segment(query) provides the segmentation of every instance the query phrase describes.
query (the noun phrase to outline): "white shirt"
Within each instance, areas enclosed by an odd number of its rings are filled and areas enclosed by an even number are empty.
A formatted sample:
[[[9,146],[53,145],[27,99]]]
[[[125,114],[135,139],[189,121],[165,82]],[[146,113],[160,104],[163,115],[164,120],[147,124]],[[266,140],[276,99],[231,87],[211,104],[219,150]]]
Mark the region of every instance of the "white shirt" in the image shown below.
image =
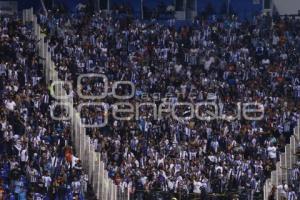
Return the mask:
[[[271,146],[267,148],[268,154],[268,155],[271,159],[275,159],[276,157],[276,147],[275,146],[271,147]]]
[[[23,149],[22,151],[21,149],[21,161],[23,162],[27,162],[28,160],[28,156],[27,149]]]
[[[16,103],[13,101],[6,100],[5,103],[6,108],[9,110],[13,111],[15,109]]]
[[[33,168],[30,172],[30,180],[32,183],[36,183],[37,181],[38,175],[39,175],[37,170]]]
[[[73,168],[79,159],[80,158],[78,158],[73,155],[72,158],[72,168]]]
[[[42,179],[46,188],[48,188],[51,184],[52,179],[51,178],[50,176],[43,176]]]
[[[76,181],[72,182],[72,187],[74,191],[74,192],[79,193],[80,191],[80,181]]]
[[[193,193],[201,193],[200,186],[201,188],[201,182],[195,181],[193,183],[194,188],[193,189]]]

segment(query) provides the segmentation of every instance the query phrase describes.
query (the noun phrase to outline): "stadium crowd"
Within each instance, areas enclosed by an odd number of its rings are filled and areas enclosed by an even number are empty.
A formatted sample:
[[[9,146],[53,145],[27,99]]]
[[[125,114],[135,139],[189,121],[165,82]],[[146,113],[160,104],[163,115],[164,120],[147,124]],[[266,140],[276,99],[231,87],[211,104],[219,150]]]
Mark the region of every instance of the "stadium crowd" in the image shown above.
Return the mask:
[[[16,16],[1,16],[0,21],[0,100],[1,107],[0,110],[0,200],[53,199],[61,200],[70,199],[84,199],[87,192],[87,175],[83,172],[80,161],[73,153],[71,146],[70,133],[70,122],[57,121],[51,120],[49,109],[52,99],[44,80],[43,69],[40,58],[37,53],[37,42],[33,34],[33,29],[31,24],[22,24],[22,21]],[[55,113],[58,115],[62,112],[56,109]]]
[[[209,120],[189,119],[190,111],[187,107],[176,108],[176,112],[183,114],[185,119],[175,120],[168,112],[159,119],[155,118],[152,106],[142,106],[137,119],[128,117],[126,121],[112,118],[112,108],[119,100],[109,95],[103,100],[110,106],[108,114],[99,108],[89,107],[82,110],[82,120],[87,124],[98,124],[108,115],[108,125],[102,128],[88,128],[88,133],[92,138],[91,142],[97,151],[101,152],[101,156],[112,179],[123,188],[128,188],[136,199],[145,199],[148,191],[166,191],[172,194],[201,196],[204,200],[211,194],[238,193],[241,199],[261,199],[263,183],[275,166],[280,152],[288,141],[299,117],[300,81],[299,59],[300,45],[300,24],[298,19],[263,16],[257,16],[251,21],[240,21],[237,16],[226,17],[196,18],[191,26],[176,27],[174,23],[167,25],[154,21],[145,23],[131,18],[125,15],[98,13],[91,15],[82,12],[69,16],[50,12],[47,17],[41,14],[39,18],[50,42],[52,53],[60,78],[73,84],[73,89],[68,89],[73,96],[76,105],[86,101],[77,95],[77,76],[88,73],[105,74],[108,78],[109,88],[115,81],[129,81],[135,84],[134,97],[125,101],[134,105],[138,103],[153,102],[158,104],[169,101],[172,105],[176,102],[216,102],[222,114],[232,117]],[[265,114],[261,120],[250,120],[234,118],[237,103],[255,102],[263,104]],[[99,95],[105,90],[103,80],[98,78],[84,78],[81,83],[82,93],[86,95]],[[292,181],[289,185],[285,185],[286,195],[299,196],[299,185]],[[129,86],[119,85],[116,90],[119,95],[131,94]],[[201,115],[208,116],[206,109],[202,108]],[[299,166],[294,167],[299,171]]]
[[[173,119],[170,114],[166,114],[160,119],[155,119],[151,106],[143,106],[138,119],[131,118],[125,121],[115,120],[112,116],[112,105],[120,100],[108,95],[103,101],[110,105],[108,114],[97,108],[84,108],[81,113],[84,124],[95,124],[103,122],[105,115],[109,115],[108,126],[99,129],[89,128],[88,133],[92,138],[91,144],[99,151],[111,178],[120,186],[129,188],[135,198],[143,199],[148,191],[165,191],[182,195],[198,195],[205,199],[212,193],[219,194],[235,192],[239,194],[241,199],[249,199],[261,198],[264,181],[275,167],[279,154],[288,140],[299,118],[300,80],[299,60],[300,44],[300,20],[289,18],[272,18],[268,16],[259,16],[250,21],[240,21],[236,16],[230,17],[203,19],[197,17],[192,25],[177,28],[174,24],[166,25],[154,22],[146,23],[116,14],[98,13],[91,15],[82,12],[69,16],[51,13],[46,17],[41,14],[39,20],[47,33],[52,53],[60,78],[73,84],[73,90],[69,90],[78,105],[86,100],[79,98],[76,89],[78,75],[90,73],[105,74],[108,78],[108,84],[110,88],[115,81],[129,81],[135,84],[135,96],[125,102],[134,104],[144,102],[154,102],[158,104],[168,99],[171,103],[178,102],[189,102],[194,103],[205,101],[221,103],[220,110],[228,116],[234,115],[237,102],[258,102],[264,105],[264,118],[256,121],[232,118],[207,120],[184,119],[180,121]],[[100,95],[104,89],[103,79],[87,78],[82,80],[82,93],[86,95]],[[299,187],[295,182],[285,185],[286,195],[299,196]],[[116,90],[119,95],[129,94],[131,88],[119,85]],[[188,116],[190,112],[186,106],[175,111]],[[299,165],[294,167],[299,171]]]
[[[280,151],[288,140],[299,116],[300,81],[299,58],[300,47],[299,20],[274,18],[273,24],[270,17],[258,17],[250,22],[243,22],[234,17],[218,19],[214,18],[208,20],[196,19],[193,25],[178,28],[157,23],[146,23],[113,14],[98,13],[92,16],[82,13],[70,17],[54,14],[47,17],[41,15],[40,20],[46,30],[60,78],[73,83],[74,88],[78,87],[77,78],[80,74],[93,73],[105,74],[108,78],[110,87],[114,81],[127,80],[135,84],[135,97],[127,101],[133,104],[149,102],[161,103],[166,97],[172,102],[188,102],[195,103],[204,101],[217,102],[224,114],[233,116],[237,102],[258,102],[264,105],[264,118],[256,121],[230,118],[210,120],[183,119],[179,122],[166,113],[161,119],[155,119],[151,107],[142,106],[139,118],[126,121],[115,120],[109,111],[109,125],[100,129],[87,129],[95,149],[101,153],[110,177],[123,188],[129,188],[136,199],[144,199],[147,191],[166,191],[183,195],[199,195],[206,200],[208,194],[238,192],[241,199],[251,199],[260,198],[263,182],[273,168]],[[31,28],[12,18],[1,18],[0,68],[1,122],[0,140],[1,198],[22,199],[33,198],[64,199],[83,198],[87,190],[87,177],[82,171],[80,161],[73,155],[70,138],[70,122],[52,120],[48,111],[52,98],[43,82],[43,73],[39,58],[36,53],[36,42],[32,35]],[[293,179],[288,186],[283,184],[281,191],[286,196],[299,196],[299,166],[295,166]],[[83,93],[87,95],[100,94],[104,86],[100,79],[83,79]],[[102,121],[107,113],[94,108],[84,109],[82,116],[86,123],[94,124]],[[77,96],[76,90],[70,90],[77,105],[85,101]],[[130,88],[119,86],[116,91],[120,94],[130,93]],[[104,100],[111,106],[119,100],[110,96]],[[189,115],[189,109],[185,107],[175,111]]]

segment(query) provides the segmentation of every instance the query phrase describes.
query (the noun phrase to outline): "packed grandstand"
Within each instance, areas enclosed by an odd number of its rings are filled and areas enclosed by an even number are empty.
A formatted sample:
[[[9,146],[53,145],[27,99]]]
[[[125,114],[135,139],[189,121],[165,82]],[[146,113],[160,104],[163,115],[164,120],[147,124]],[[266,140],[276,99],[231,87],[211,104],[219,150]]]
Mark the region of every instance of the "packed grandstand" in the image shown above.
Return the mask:
[[[106,106],[87,106],[81,109],[81,118],[95,150],[100,153],[109,177],[122,189],[129,189],[130,199],[245,199],[250,200],[263,198],[262,193],[264,183],[276,166],[280,154],[289,140],[300,114],[300,20],[295,18],[264,15],[258,15],[249,20],[241,20],[237,15],[211,16],[197,16],[191,23],[178,26],[173,19],[162,22],[155,20],[145,21],[131,17],[127,12],[116,9],[110,12],[89,12],[85,10],[70,14],[55,11],[37,12],[38,21],[49,42],[49,48],[60,79],[66,82],[65,89],[73,99],[75,108],[84,103],[105,103]],[[72,146],[70,121],[54,120],[50,114],[51,105],[56,101],[45,82],[45,75],[40,62],[44,59],[38,56],[37,41],[33,34],[32,24],[25,23],[17,16],[3,16],[0,20],[0,111],[0,199],[94,199],[95,195],[89,185],[87,175]],[[281,189],[287,200],[300,198],[300,165],[294,165],[289,180]],[[244,116],[237,117],[238,104],[254,103],[263,107],[263,118],[256,119],[254,113],[249,119]],[[135,114],[114,111],[115,106],[125,110],[133,105]],[[164,104],[164,112],[157,116],[154,109]],[[173,105],[177,105],[173,110],[179,118],[174,118],[170,111]],[[126,81],[135,85],[123,84],[114,84],[121,81]],[[56,109],[57,115],[66,114],[60,109]],[[125,99],[115,98],[126,95],[131,97]],[[216,107],[220,115],[213,116]],[[275,199],[274,194],[270,192],[269,199]],[[107,90],[104,98],[90,98],[101,96]],[[190,105],[200,105],[196,107],[192,110]],[[80,75],[85,76],[78,82]],[[107,120],[105,126],[99,126]],[[193,116],[196,108],[197,117]]]

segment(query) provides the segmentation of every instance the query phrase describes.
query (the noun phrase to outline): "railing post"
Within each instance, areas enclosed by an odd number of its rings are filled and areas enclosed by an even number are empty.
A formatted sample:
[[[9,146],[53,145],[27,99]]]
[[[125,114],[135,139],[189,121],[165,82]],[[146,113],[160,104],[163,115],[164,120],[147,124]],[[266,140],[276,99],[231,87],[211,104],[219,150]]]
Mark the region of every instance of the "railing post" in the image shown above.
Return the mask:
[[[296,142],[294,134],[293,137],[292,135],[290,140],[291,142],[290,153],[291,151],[291,161],[292,165],[296,163],[296,155],[295,157],[296,151]]]
[[[105,199],[108,200],[109,200],[109,184],[108,173],[106,170],[104,173],[105,187]]]
[[[87,140],[88,136],[86,134],[82,134],[83,138],[83,144],[84,146],[83,150],[82,159],[84,163],[84,167],[87,172],[88,167],[88,163],[87,162],[85,154],[86,156],[87,154],[86,155],[87,151],[89,143],[88,141],[87,143]]]
[[[292,167],[292,165],[291,160],[292,162],[291,157],[291,145],[289,144],[288,143],[285,147],[285,153],[286,165],[287,169],[291,169]]]
[[[86,146],[87,152],[86,156],[88,160],[88,166],[87,170],[88,168],[88,172],[90,183],[91,185],[92,181],[91,183],[92,179],[92,168],[93,170],[92,165],[93,167],[92,153],[94,150],[92,146],[90,140],[91,142],[91,139],[88,135],[88,141],[87,145],[89,146]]]
[[[282,179],[280,172],[279,173],[280,166],[280,162],[277,162],[276,165],[276,170],[274,172],[275,176],[274,174],[275,178],[275,184],[273,184],[277,187],[281,182],[281,177]],[[277,189],[276,191],[276,199],[280,198],[279,197],[279,193]]]
[[[108,190],[107,192],[108,188],[107,173],[108,172],[104,170],[103,174],[102,189],[102,198],[100,199],[107,200],[107,196]]]
[[[89,177],[90,183],[93,189],[93,184],[95,180],[94,179],[94,173],[95,157],[95,152],[92,145],[90,143],[90,152],[87,156],[89,157],[89,171],[90,179]]]
[[[29,19],[28,20],[32,22],[33,22],[34,12],[33,13],[33,9],[32,6],[29,10]]]
[[[27,13],[27,11],[25,8],[22,12],[22,20],[23,24],[25,24],[27,20],[27,17],[26,19],[27,15],[26,17]]]
[[[84,153],[85,151],[85,143],[82,141],[84,141],[84,137],[86,134],[86,129],[81,125],[80,126],[80,128],[81,130],[79,135],[77,135],[77,140],[74,142],[77,146],[78,144],[79,149],[79,153],[82,159],[85,155]],[[77,119],[77,123],[79,124],[81,124],[81,123],[79,115],[80,115],[78,112]]]
[[[37,38],[38,35],[38,31],[37,33],[38,29],[37,18],[34,14],[32,18],[33,20],[34,33]]]
[[[86,136],[85,152],[86,157],[85,155],[86,170],[88,171],[89,167],[88,169],[89,161],[89,157],[86,155],[89,155],[90,151],[90,137],[88,136]],[[88,173],[89,177],[89,181],[90,180],[90,176]]]
[[[268,194],[268,190],[267,181],[268,181],[267,179],[263,187],[263,196],[264,200],[267,199]]]
[[[104,198],[104,186],[105,188],[104,183],[104,170],[105,172],[104,164],[101,160],[100,163],[100,178],[99,185],[100,183],[99,188],[99,195],[101,200]]]
[[[285,153],[281,153],[280,156],[280,163],[281,167],[279,171],[281,172],[282,179],[282,183],[285,182],[286,184],[287,180],[287,169],[286,162],[287,164],[286,159],[286,155]]]
[[[296,132],[296,136],[299,144],[300,136],[300,119],[298,119],[297,124],[296,128],[295,126]]]
[[[95,174],[97,182],[96,181],[96,186],[94,187],[96,187],[95,191],[97,199],[100,199],[101,192],[100,194],[101,188],[101,183],[100,185],[101,177],[101,155],[102,154],[98,153],[96,154],[97,158],[96,163],[97,161],[96,167],[97,173]]]

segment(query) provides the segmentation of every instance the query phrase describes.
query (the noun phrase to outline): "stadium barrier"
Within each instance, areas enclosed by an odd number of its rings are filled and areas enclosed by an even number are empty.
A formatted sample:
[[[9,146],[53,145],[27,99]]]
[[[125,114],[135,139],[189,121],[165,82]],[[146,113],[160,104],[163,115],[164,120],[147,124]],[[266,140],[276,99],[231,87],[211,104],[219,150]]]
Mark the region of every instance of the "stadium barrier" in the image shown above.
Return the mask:
[[[289,185],[290,184],[292,180],[292,176],[291,171],[298,160],[297,159],[297,150],[299,146],[300,130],[300,119],[298,119],[297,125],[293,130],[293,134],[290,138],[290,143],[285,146],[285,150],[283,154],[282,152],[279,157],[279,161],[276,164],[276,169],[271,172],[271,177],[268,179],[266,181],[263,188],[264,190],[264,200],[268,200],[269,195],[271,194],[273,186],[274,187],[276,188],[280,185],[288,184]],[[275,191],[275,197],[277,200],[284,199],[281,195],[279,190],[277,189]]]
[[[121,187],[115,184],[112,179],[108,177],[108,173],[102,160],[100,152],[96,152],[90,141],[90,137],[86,135],[86,131],[81,122],[80,114],[73,106],[73,96],[68,96],[64,86],[64,81],[59,80],[58,73],[55,69],[55,64],[52,60],[51,55],[52,50],[49,46],[46,36],[38,23],[37,17],[34,13],[32,8],[23,10],[22,17],[23,23],[32,23],[34,34],[38,42],[38,51],[44,71],[47,86],[50,86],[50,91],[54,94],[56,101],[56,105],[64,106],[68,111],[68,119],[72,125],[72,141],[74,145],[74,149],[81,161],[84,169],[88,175],[88,182],[92,187],[96,197],[101,200],[129,200],[129,190],[126,188],[121,189]]]

